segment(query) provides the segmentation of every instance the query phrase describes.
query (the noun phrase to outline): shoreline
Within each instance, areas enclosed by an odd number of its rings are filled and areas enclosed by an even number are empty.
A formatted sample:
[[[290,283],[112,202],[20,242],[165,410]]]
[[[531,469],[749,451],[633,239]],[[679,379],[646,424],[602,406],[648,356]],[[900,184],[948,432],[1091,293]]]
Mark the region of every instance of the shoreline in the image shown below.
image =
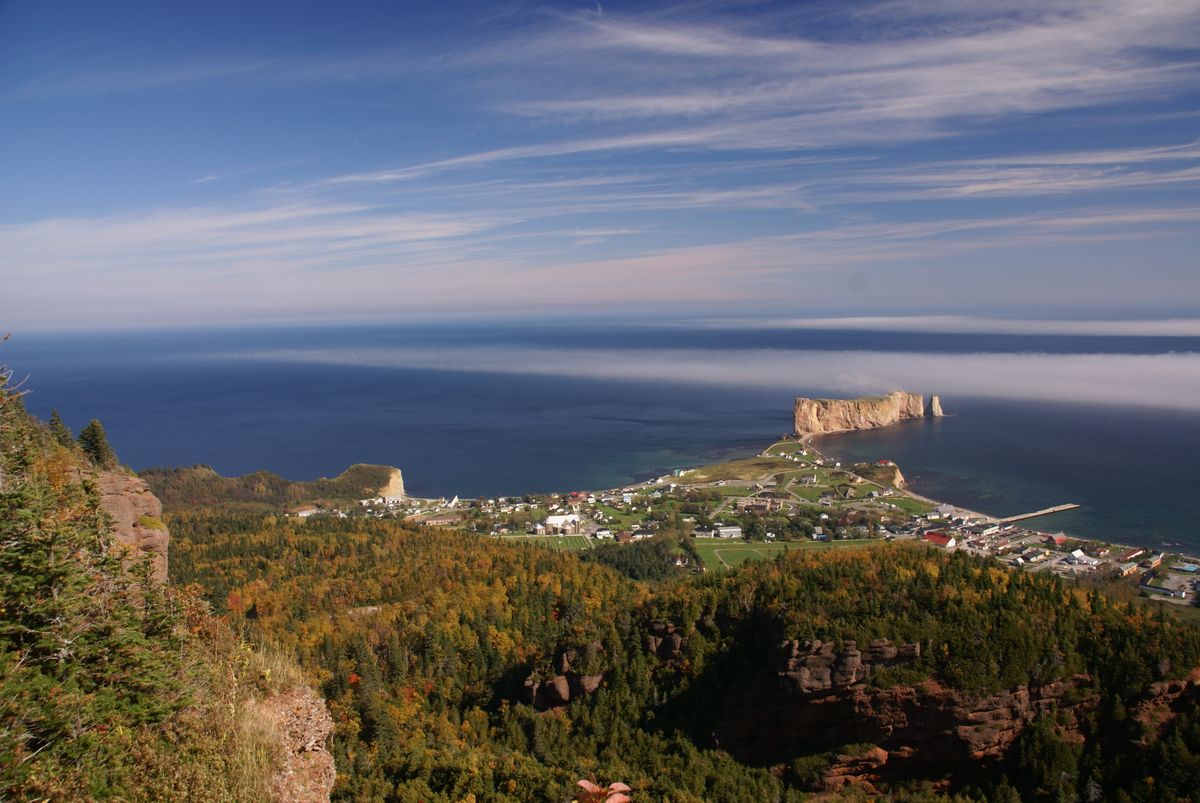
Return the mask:
[[[899,490],[920,501],[937,506],[946,505],[974,517],[980,518],[990,522],[996,523],[1002,521],[1003,517],[996,516],[961,506],[955,503],[924,496],[912,489],[906,480],[905,487]],[[804,433],[797,438],[798,442],[811,447],[824,455],[825,454],[816,443],[816,439],[829,435],[835,435],[853,432],[866,431],[863,429],[841,429],[818,433]],[[867,429],[881,429],[885,427],[872,427]]]

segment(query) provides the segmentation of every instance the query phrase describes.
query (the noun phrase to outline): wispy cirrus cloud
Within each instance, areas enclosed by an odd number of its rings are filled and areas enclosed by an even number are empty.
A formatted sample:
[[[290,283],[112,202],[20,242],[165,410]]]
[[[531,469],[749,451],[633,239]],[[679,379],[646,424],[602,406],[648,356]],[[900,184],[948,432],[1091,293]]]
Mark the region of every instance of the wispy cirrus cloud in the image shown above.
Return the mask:
[[[71,99],[114,92],[148,97],[197,88],[259,108],[260,98],[285,96],[313,120],[372,108],[365,122],[321,139],[321,167],[275,150],[297,131],[292,114],[247,156],[226,167],[206,161],[177,183],[190,192],[120,214],[54,214],[0,227],[7,289],[28,298],[97,294],[125,302],[95,276],[129,282],[146,307],[337,310],[476,306],[526,310],[539,304],[609,306],[619,304],[781,306],[797,303],[882,306],[922,298],[948,305],[1043,298],[1046,276],[1061,276],[1071,302],[1102,296],[1156,303],[1183,299],[1198,285],[1184,274],[1199,225],[1200,141],[1189,124],[1135,128],[1143,110],[1183,115],[1200,77],[1200,0],[1061,0],[970,3],[886,2],[749,7],[708,4],[616,13],[539,8],[506,13],[503,26],[471,25],[426,36],[300,53],[277,47],[237,54],[159,57],[152,65],[89,58],[0,91],[0,99]],[[1080,109],[1127,125],[1103,141],[1081,122]],[[260,174],[258,189],[222,179]]]

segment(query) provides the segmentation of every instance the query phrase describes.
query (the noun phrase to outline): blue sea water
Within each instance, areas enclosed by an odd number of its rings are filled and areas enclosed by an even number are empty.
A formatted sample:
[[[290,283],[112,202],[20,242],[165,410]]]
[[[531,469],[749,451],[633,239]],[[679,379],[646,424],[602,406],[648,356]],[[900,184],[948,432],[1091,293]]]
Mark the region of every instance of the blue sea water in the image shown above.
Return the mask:
[[[356,461],[400,466],[412,494],[472,496],[618,486],[685,466],[754,453],[790,428],[794,395],[824,395],[820,376],[798,377],[796,382],[738,383],[646,376],[631,379],[613,371],[565,375],[508,365],[500,372],[456,364],[454,356],[484,348],[484,353],[567,354],[584,362],[591,350],[633,362],[664,348],[678,354],[727,350],[739,354],[857,350],[885,354],[1158,354],[1200,351],[1200,338],[954,336],[856,331],[722,330],[676,327],[554,324],[541,326],[405,326],[276,328],[15,336],[0,355],[19,377],[26,377],[27,407],[43,418],[55,407],[75,430],[99,417],[123,461],[136,468],[205,463],[228,475],[266,468],[295,480],[334,475]],[[918,492],[989,513],[1007,515],[1075,501],[1081,509],[1039,520],[1039,526],[1128,543],[1179,542],[1200,550],[1200,489],[1192,469],[1200,450],[1200,411],[944,396],[950,417],[825,438],[820,448],[846,459],[894,458]],[[445,364],[377,361],[391,349],[450,355]],[[338,355],[311,360],[288,357],[313,348]]]

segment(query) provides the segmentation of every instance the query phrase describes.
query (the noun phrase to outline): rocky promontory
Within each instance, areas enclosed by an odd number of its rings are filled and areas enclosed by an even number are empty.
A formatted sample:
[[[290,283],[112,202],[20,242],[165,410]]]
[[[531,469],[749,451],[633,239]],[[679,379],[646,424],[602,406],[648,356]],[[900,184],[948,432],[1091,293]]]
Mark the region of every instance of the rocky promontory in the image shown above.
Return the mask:
[[[894,391],[884,396],[849,399],[814,399],[799,397],[795,401],[794,414],[795,432],[800,435],[818,434],[876,428],[890,425],[904,420],[928,417],[938,417],[943,415],[939,396],[931,396],[928,403],[923,395],[899,391]]]
[[[114,539],[129,549],[132,558],[139,559],[146,554],[150,556],[154,579],[164,584],[167,580],[170,533],[161,519],[163,507],[160,501],[151,491],[147,483],[135,475],[119,469],[100,471],[96,478],[102,506],[111,516]]]

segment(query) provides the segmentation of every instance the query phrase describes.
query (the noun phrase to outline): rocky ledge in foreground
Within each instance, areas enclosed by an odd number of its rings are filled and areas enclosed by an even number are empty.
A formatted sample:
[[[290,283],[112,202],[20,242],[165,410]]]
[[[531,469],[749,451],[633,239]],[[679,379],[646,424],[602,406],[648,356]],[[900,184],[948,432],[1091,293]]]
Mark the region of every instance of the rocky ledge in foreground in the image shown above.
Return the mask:
[[[151,559],[153,578],[160,583],[167,582],[168,564],[169,532],[162,520],[162,504],[142,479],[123,470],[115,469],[98,472],[96,479],[102,506],[112,516],[112,529],[115,540],[129,549],[134,560],[148,554]]]

